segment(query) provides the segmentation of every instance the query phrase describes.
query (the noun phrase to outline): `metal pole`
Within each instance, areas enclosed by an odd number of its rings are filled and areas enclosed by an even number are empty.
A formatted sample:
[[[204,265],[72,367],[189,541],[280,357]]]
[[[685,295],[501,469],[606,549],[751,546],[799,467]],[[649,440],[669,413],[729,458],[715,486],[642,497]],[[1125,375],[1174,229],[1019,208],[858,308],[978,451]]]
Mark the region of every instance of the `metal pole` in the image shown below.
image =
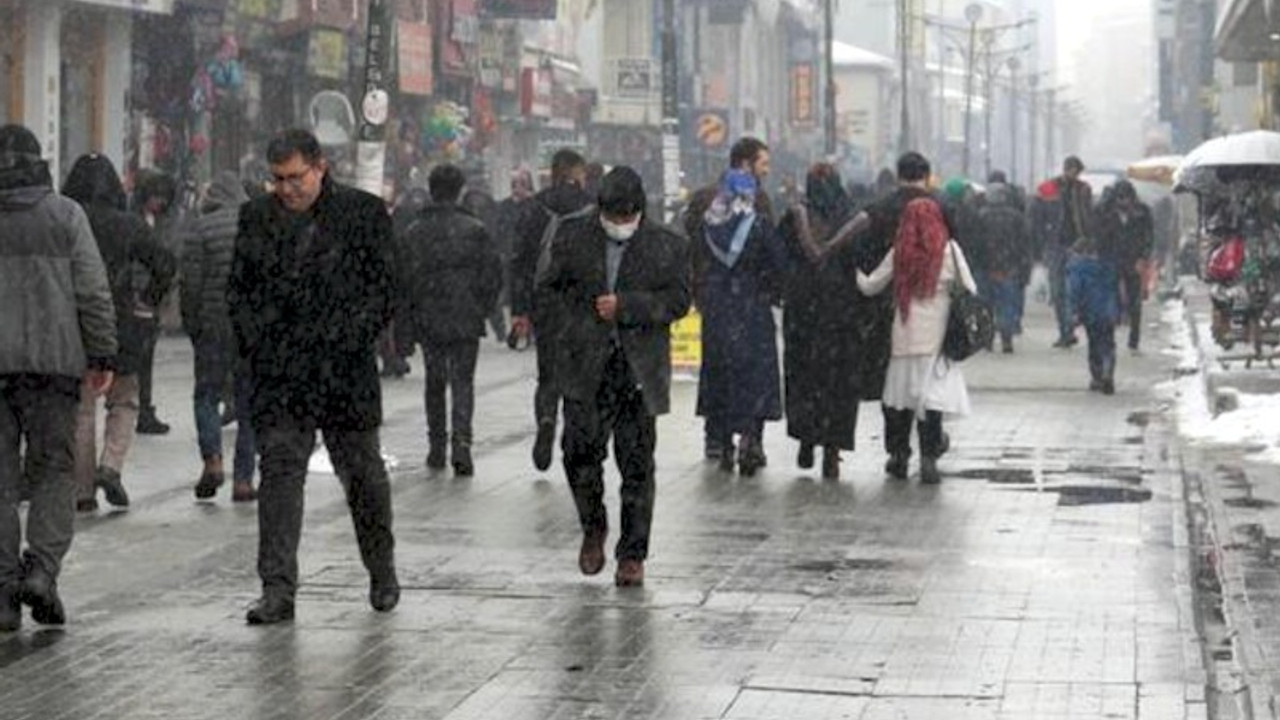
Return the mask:
[[[1028,155],[1029,169],[1029,185],[1035,185],[1037,181],[1037,154],[1038,150],[1037,141],[1039,120],[1038,115],[1038,90],[1033,84],[1030,90],[1029,104],[1029,151]]]
[[[1055,135],[1056,133],[1056,119],[1057,109],[1056,98],[1057,88],[1049,89],[1048,96],[1047,110],[1046,155],[1046,171],[1051,173],[1054,166],[1055,147],[1056,141]]]
[[[676,14],[674,0],[663,0],[663,28],[661,41],[662,63],[662,140],[663,164],[664,221],[669,223],[674,220],[681,180],[679,122],[679,104],[677,55],[675,26]]]
[[[837,143],[837,110],[836,105],[837,93],[834,58],[834,12],[833,8],[834,0],[825,0],[824,4],[825,20],[825,45],[824,49],[826,70],[824,127],[825,137],[825,151],[829,158],[834,158],[838,150]]]
[[[937,142],[936,156],[939,166],[943,166],[946,162],[946,98],[948,69],[949,65],[948,60],[946,30],[942,25],[935,25],[938,35],[938,95],[937,126],[936,130]],[[942,7],[940,2],[939,17],[942,13]]]
[[[971,149],[972,105],[973,102],[977,37],[977,20],[970,22],[970,33],[967,63],[966,86],[966,98],[964,124],[963,167],[963,176],[968,177],[970,173]]]
[[[1011,143],[1010,148],[1011,153],[1009,175],[1010,183],[1017,184],[1018,179],[1018,152],[1019,132],[1018,101],[1017,88],[1018,68],[1016,64],[1011,63],[1010,108],[1011,123],[1010,134]]]
[[[992,131],[994,104],[994,71],[992,67],[992,49],[990,43],[984,43],[985,65],[984,80],[985,84],[984,93],[985,97],[984,118],[984,157],[985,175],[989,177],[992,170]]]
[[[911,140],[909,100],[909,39],[910,19],[908,15],[909,8],[906,0],[898,0],[900,61],[901,83],[901,108],[899,150],[904,153],[910,148]]]
[[[360,107],[360,124],[358,133],[356,186],[379,197],[383,196],[386,149],[386,125],[390,110],[390,96],[388,87],[392,47],[392,17],[389,11],[389,0],[370,0],[368,7],[368,18],[363,100]]]

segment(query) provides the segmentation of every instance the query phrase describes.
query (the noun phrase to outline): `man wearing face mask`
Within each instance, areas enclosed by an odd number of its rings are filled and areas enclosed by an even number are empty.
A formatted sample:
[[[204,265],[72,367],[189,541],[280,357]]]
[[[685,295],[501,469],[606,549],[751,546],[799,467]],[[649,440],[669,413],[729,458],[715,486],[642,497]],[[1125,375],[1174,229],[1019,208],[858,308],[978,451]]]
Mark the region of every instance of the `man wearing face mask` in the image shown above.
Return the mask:
[[[564,464],[583,530],[578,566],[585,575],[597,575],[605,566],[604,543],[608,533],[607,511],[604,502],[603,464],[611,436],[621,477],[621,533],[615,548],[615,584],[620,587],[642,586],[655,496],[656,417],[669,412],[670,367],[670,325],[688,313],[691,301],[688,245],[682,238],[644,216],[646,197],[640,176],[630,168],[619,166],[602,179],[597,210],[564,223],[555,239],[547,272],[541,278],[541,286],[556,295],[564,309],[564,327],[557,358],[561,368],[559,385],[564,397],[565,429],[563,439]]]

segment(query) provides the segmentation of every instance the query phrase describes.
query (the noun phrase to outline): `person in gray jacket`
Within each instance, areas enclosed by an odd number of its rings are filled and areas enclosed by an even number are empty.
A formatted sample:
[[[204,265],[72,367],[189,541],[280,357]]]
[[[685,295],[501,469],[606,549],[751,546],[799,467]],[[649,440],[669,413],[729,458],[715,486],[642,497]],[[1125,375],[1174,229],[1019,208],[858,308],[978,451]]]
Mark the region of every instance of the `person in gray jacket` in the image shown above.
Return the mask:
[[[59,625],[65,623],[65,612],[57,591],[57,579],[73,535],[73,488],[74,439],[81,381],[101,395],[111,386],[117,345],[114,307],[106,270],[85,214],[77,203],[56,193],[37,138],[25,127],[10,125],[0,128],[0,223],[6,230],[0,237],[0,632],[18,630],[22,621],[21,603],[29,605],[36,623]],[[18,505],[24,467],[31,492],[24,552]]]
[[[183,324],[194,346],[195,358],[194,408],[199,447],[205,467],[194,491],[197,499],[212,499],[225,481],[222,441],[222,417],[218,406],[228,377],[235,376],[235,418],[238,424],[233,473],[232,502],[248,502],[257,499],[253,484],[255,468],[255,446],[248,405],[251,395],[246,372],[236,355],[227,298],[227,283],[230,275],[241,205],[249,200],[238,175],[227,170],[215,178],[200,208],[201,214],[190,226],[182,256],[183,290],[180,297]]]

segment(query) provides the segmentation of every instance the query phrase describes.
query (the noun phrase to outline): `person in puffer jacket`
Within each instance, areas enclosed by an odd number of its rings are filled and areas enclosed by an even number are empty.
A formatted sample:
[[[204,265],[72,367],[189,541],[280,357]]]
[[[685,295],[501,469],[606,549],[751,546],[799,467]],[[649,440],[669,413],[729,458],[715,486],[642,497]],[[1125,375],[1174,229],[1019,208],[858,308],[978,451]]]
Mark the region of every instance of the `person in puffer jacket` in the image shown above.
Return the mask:
[[[79,204],[56,193],[36,135],[20,125],[0,127],[0,270],[0,529],[0,633],[18,630],[22,621],[21,603],[30,605],[35,622],[61,626],[66,620],[56,581],[74,533],[73,478],[76,414],[82,383],[98,396],[111,387],[117,346],[115,312],[106,270],[87,217]],[[31,496],[25,527],[26,550],[18,506],[24,467]]]
[[[227,283],[230,274],[241,207],[249,199],[238,176],[226,170],[215,178],[200,208],[200,216],[189,226],[182,257],[183,290],[181,298],[183,325],[193,344],[195,353],[194,409],[199,447],[205,467],[194,489],[196,499],[212,499],[225,481],[222,441],[222,416],[219,405],[228,378],[234,376],[237,434],[233,473],[232,502],[248,502],[256,499],[253,478],[255,470],[255,441],[249,415],[250,385],[235,349],[227,300]]]

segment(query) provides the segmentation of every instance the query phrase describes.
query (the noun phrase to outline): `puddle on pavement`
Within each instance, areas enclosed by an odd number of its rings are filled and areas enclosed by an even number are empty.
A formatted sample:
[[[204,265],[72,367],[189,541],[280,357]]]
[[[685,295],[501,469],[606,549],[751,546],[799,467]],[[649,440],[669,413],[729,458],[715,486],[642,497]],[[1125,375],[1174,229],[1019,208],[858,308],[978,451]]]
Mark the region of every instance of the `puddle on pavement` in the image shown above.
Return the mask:
[[[1126,420],[1129,424],[1139,427],[1145,427],[1149,425],[1151,415],[1150,411],[1136,411],[1129,414]]]
[[[985,480],[993,484],[1035,484],[1034,470],[1021,468],[1001,468],[995,469],[983,468],[944,472],[946,478]]]
[[[1225,505],[1236,508],[1259,509],[1266,509],[1278,506],[1276,502],[1268,500],[1250,497],[1245,497],[1241,498],[1235,498],[1227,499],[1223,501]]]
[[[839,571],[882,570],[892,568],[894,564],[891,560],[863,558],[848,558],[845,559],[810,561],[791,565],[792,569],[808,572],[831,574]]]
[[[1142,484],[1142,468],[1130,467],[1113,467],[1090,465],[1070,465],[1063,474],[1075,475],[1134,484]]]
[[[1060,486],[1045,489],[1059,494],[1059,506],[1080,506],[1106,504],[1123,504],[1142,503],[1152,500],[1153,494],[1150,490],[1111,486]]]

